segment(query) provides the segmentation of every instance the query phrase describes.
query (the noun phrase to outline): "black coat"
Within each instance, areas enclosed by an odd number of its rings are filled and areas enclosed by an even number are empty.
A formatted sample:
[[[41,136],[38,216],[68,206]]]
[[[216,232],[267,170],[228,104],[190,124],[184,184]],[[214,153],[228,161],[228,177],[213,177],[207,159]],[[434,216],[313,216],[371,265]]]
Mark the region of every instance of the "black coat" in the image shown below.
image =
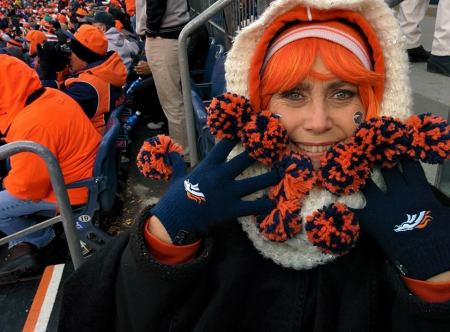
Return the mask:
[[[205,240],[197,258],[190,263],[173,266],[163,265],[154,260],[147,250],[143,236],[143,226],[149,211],[140,216],[137,226],[132,232],[121,235],[77,270],[65,284],[60,320],[60,331],[212,331],[365,331],[450,331],[450,303],[436,304],[427,303],[410,294],[403,284],[399,275],[368,239],[363,239],[351,253],[323,266],[304,271],[298,271],[277,265],[260,255],[235,221],[214,230],[210,237]]]

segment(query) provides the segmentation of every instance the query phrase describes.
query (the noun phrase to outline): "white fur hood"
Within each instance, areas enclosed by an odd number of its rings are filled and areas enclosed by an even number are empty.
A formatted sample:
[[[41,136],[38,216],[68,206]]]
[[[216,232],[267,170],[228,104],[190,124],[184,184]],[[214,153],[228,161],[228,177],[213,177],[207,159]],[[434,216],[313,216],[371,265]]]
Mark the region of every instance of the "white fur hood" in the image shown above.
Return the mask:
[[[404,41],[393,13],[382,0],[279,0],[271,3],[261,17],[243,30],[238,34],[228,55],[225,65],[227,90],[249,98],[249,70],[253,55],[262,35],[267,27],[279,16],[298,6],[304,7],[308,12],[308,18],[314,20],[311,9],[345,9],[360,13],[372,27],[375,32],[382,50],[384,60],[385,78],[384,92],[381,107],[381,115],[387,115],[404,119],[410,115],[411,103],[411,94],[408,75],[408,65],[407,56],[404,50]],[[333,260],[335,256],[323,254],[308,241],[304,232],[299,233],[293,238],[284,242],[272,242],[261,236],[252,216],[239,219],[240,223],[257,249],[266,257],[283,266],[298,269],[308,269]],[[338,197],[323,189],[313,188],[309,195],[304,199],[301,214],[303,220],[318,209],[335,202],[341,202],[353,208],[362,208],[365,204],[364,197],[359,192],[348,196]],[[246,170],[240,177],[250,177],[266,172],[267,168],[259,164]],[[375,182],[383,186],[380,173],[376,171],[372,176]],[[230,158],[243,150],[239,145],[230,155]],[[254,199],[264,194],[260,192],[252,195],[248,199]]]

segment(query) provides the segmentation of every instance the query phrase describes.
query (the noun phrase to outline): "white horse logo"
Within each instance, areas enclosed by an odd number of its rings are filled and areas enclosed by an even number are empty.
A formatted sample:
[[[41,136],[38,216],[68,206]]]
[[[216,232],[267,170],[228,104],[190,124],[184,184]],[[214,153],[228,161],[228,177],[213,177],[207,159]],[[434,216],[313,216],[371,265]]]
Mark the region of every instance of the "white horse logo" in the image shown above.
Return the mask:
[[[184,180],[184,187],[187,194],[188,198],[195,201],[200,204],[201,203],[206,201],[205,195],[201,192],[199,188],[199,184],[194,184],[190,183],[189,179],[185,179],[187,180]]]
[[[409,231],[415,229],[422,229],[426,227],[428,223],[428,222],[432,220],[431,211],[422,211],[418,214],[415,214],[411,215],[407,214],[407,220],[401,224],[399,225],[394,226],[394,231],[396,232]]]

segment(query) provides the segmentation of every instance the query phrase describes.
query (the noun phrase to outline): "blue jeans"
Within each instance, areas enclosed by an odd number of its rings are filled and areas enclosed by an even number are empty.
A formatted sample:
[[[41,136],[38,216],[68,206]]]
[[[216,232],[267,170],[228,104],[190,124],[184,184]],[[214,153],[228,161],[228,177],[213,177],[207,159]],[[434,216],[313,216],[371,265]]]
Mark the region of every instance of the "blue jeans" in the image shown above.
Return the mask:
[[[56,210],[56,207],[54,203],[39,201],[35,202],[30,200],[23,200],[16,198],[10,194],[7,190],[0,191],[0,230],[7,235],[9,235],[33,225],[37,222],[25,216],[41,211],[48,210]],[[55,236],[53,228],[49,227],[9,242],[9,246],[10,248],[21,242],[27,242],[32,244],[39,248],[43,247],[50,243]]]

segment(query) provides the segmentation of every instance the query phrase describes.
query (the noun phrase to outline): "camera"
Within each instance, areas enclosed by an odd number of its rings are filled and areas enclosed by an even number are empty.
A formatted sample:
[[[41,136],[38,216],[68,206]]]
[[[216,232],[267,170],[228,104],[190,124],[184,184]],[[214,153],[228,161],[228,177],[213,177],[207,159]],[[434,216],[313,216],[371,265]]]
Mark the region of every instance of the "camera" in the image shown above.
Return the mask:
[[[39,61],[46,61],[52,66],[54,70],[59,71],[63,70],[70,64],[70,60],[71,50],[69,45],[59,42],[52,42],[46,41],[42,46],[38,45],[38,56],[41,60]]]
[[[59,43],[61,42],[57,42],[54,47],[55,47],[55,54],[57,54],[57,58],[61,61],[57,61],[58,65],[58,66],[57,71],[62,70],[67,66],[70,64],[70,60],[71,50],[69,46],[70,45]]]

